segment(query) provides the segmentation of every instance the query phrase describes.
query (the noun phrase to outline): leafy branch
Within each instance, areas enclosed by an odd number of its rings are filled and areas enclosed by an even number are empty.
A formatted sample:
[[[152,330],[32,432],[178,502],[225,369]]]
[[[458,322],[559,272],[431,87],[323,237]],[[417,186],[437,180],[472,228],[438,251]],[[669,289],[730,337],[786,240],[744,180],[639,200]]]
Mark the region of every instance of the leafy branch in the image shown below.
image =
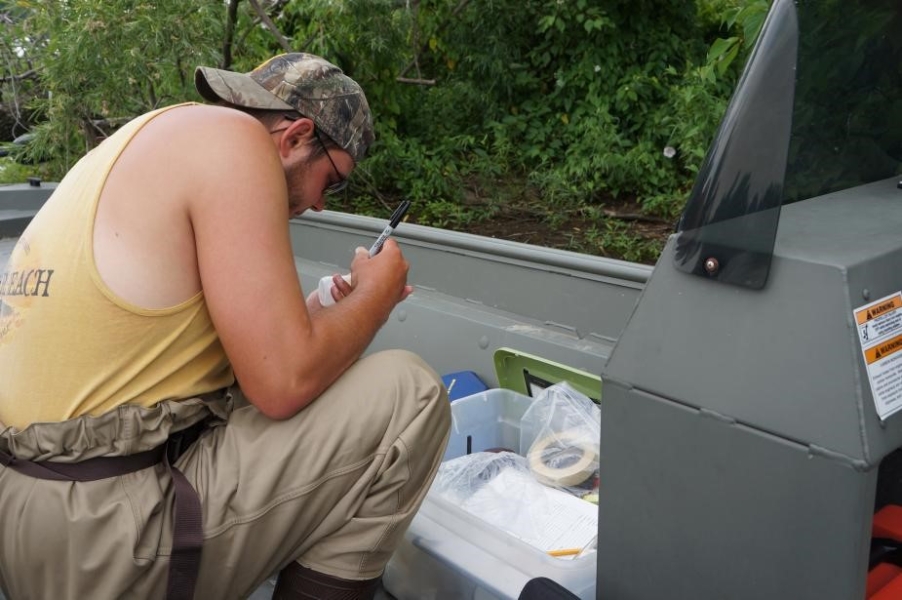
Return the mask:
[[[248,0],[257,14],[259,18],[276,39],[279,44],[286,53],[289,53],[293,51],[291,46],[287,39],[282,34],[267,13],[262,8],[257,0]]]

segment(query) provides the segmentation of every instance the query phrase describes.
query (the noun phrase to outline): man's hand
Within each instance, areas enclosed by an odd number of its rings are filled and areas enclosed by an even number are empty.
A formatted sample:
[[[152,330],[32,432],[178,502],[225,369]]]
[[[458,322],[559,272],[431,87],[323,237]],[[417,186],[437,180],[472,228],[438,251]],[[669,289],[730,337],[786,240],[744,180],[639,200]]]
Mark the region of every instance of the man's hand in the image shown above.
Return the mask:
[[[412,287],[406,284],[409,266],[398,245],[393,239],[387,239],[380,253],[370,259],[367,248],[358,247],[355,252],[355,256],[351,264],[352,288],[367,293],[373,293],[391,303],[390,311],[398,303],[406,298],[412,291]],[[333,288],[333,298],[339,300],[335,296],[335,288]]]
[[[338,273],[333,274],[329,280],[331,284],[329,292],[333,301],[332,303],[327,303],[327,306],[338,302],[349,296],[352,292],[355,286],[350,282],[355,281],[354,274],[354,268],[360,268],[358,263],[356,267],[352,262],[352,273],[344,276]],[[306,300],[306,304],[311,315],[324,308],[319,291],[308,294]],[[363,261],[370,260],[368,254],[368,249],[359,246],[355,251],[355,257],[354,261]],[[412,293],[413,287],[409,285],[404,285],[400,300],[403,300]],[[407,268],[407,264],[404,260],[404,268]]]

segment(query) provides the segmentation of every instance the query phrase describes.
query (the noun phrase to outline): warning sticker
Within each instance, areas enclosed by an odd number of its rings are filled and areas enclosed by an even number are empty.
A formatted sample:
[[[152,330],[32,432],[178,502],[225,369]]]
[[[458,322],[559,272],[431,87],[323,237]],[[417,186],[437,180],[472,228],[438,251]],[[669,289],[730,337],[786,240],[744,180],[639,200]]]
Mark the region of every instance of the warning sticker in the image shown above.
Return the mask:
[[[855,309],[853,313],[858,332],[873,397],[878,415],[882,420],[902,408],[902,292],[896,293]]]

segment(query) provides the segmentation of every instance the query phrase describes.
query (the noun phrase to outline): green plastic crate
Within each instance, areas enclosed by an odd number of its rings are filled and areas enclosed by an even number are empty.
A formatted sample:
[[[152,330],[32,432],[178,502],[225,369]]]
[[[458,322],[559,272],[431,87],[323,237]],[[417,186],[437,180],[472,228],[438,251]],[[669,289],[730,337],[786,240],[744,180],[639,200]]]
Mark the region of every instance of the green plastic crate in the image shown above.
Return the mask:
[[[541,390],[550,385],[565,381],[578,391],[600,404],[601,399],[601,377],[597,375],[510,348],[498,348],[493,355],[495,371],[500,386],[534,398]]]

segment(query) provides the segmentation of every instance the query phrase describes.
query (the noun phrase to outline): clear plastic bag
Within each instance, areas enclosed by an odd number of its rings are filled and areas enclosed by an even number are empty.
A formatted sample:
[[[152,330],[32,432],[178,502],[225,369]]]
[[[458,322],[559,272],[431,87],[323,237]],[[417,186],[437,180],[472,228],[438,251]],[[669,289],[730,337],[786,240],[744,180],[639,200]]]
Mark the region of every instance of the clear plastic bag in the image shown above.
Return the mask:
[[[446,461],[441,466],[430,491],[449,501],[459,508],[508,533],[536,547],[548,552],[568,548],[582,548],[592,541],[597,532],[597,511],[595,507],[563,491],[551,488],[537,481],[531,472],[526,459],[512,452],[479,452]]]
[[[443,462],[431,489],[473,515],[523,537],[529,537],[536,534],[532,519],[527,509],[529,504],[521,502],[523,498],[540,499],[542,485],[531,475],[525,458],[512,452],[478,452]]]
[[[583,496],[597,487],[597,478],[600,441],[600,408],[589,398],[564,382],[547,387],[536,399],[523,416],[520,425],[520,453],[526,457],[528,466],[538,480],[547,485],[566,489],[579,496]]]
[[[445,461],[441,464],[431,489],[452,502],[461,503],[483,488],[487,483],[491,481],[502,471],[506,469],[511,469],[527,474],[529,473],[525,458],[513,452],[477,452]]]

